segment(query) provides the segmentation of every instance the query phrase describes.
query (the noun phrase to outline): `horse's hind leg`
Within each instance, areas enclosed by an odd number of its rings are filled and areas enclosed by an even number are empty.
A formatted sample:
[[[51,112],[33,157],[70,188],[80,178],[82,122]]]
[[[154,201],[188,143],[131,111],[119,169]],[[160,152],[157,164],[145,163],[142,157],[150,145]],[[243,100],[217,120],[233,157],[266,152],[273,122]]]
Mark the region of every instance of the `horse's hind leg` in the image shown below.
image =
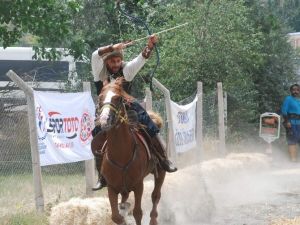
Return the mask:
[[[135,201],[134,209],[133,210],[133,215],[135,219],[136,223],[136,225],[141,225],[142,218],[143,214],[141,206],[141,201],[144,187],[143,185],[143,181],[137,185],[134,191]]]
[[[152,198],[152,202],[153,206],[150,215],[151,219],[150,221],[150,225],[156,225],[158,224],[157,219],[158,215],[157,211],[157,207],[161,196],[161,190],[165,177],[166,172],[162,170],[160,170],[158,171],[158,175],[155,179],[155,184],[154,189],[151,196]]]
[[[113,222],[119,225],[124,224],[125,224],[125,221],[122,215],[120,215],[118,208],[118,194],[114,192],[115,191],[108,187],[108,195],[111,207],[111,211],[112,213],[111,217]]]

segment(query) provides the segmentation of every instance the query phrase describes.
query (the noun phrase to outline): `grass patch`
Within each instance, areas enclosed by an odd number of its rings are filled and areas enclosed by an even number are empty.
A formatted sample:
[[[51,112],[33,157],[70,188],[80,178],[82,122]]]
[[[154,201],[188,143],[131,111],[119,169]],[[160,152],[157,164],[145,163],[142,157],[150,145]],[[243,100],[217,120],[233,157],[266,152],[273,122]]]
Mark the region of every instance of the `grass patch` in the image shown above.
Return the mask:
[[[46,215],[44,214],[37,214],[33,212],[28,213],[22,214],[21,213],[9,216],[5,216],[4,218],[1,218],[0,225],[48,225],[49,223]]]
[[[7,176],[0,176],[0,221],[2,221],[2,218],[6,216],[12,216],[12,214],[19,215],[27,215],[35,210],[34,194],[33,179],[31,174],[19,174],[21,175]],[[55,205],[60,202],[68,200],[73,197],[80,197],[85,196],[85,177],[81,174],[74,174],[70,175],[44,175],[42,178],[43,193],[44,195],[45,211],[49,211],[53,205]],[[23,224],[21,223],[10,223],[13,224]],[[18,217],[15,218],[18,220]]]
[[[43,220],[44,217],[40,215],[35,215],[35,207],[34,196],[33,179],[32,174],[25,173],[23,174],[19,174],[4,176],[0,174],[0,225],[5,224],[16,225],[14,224],[22,225],[31,224],[35,225],[36,224],[41,225],[48,224],[46,220]],[[79,173],[80,174],[56,175],[42,174],[42,182],[44,198],[45,215],[49,216],[52,207],[61,202],[67,201],[71,198],[76,197],[85,197],[85,178],[83,174]],[[107,194],[107,190],[105,189],[94,193],[95,197],[102,196]]]

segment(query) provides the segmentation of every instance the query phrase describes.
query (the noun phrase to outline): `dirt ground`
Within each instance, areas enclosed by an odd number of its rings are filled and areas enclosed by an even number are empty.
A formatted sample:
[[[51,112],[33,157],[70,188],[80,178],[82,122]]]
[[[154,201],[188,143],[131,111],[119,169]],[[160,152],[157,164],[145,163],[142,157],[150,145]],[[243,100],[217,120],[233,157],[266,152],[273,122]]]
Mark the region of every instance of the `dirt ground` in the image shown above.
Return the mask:
[[[162,196],[159,206],[159,225],[166,225],[272,225],[300,225],[300,163],[290,163],[285,155],[279,154],[268,155],[259,153],[249,152],[247,153],[236,153],[230,154],[224,158],[218,158],[201,162],[181,169],[177,172],[172,174],[168,174],[162,190]],[[143,224],[149,224],[149,215],[151,208],[151,194],[153,187],[153,183],[150,178],[145,183],[145,188],[142,202],[144,215],[143,220]],[[128,215],[126,220],[128,225],[134,224],[132,215]],[[97,215],[97,218],[106,217],[110,209],[106,204],[107,210],[105,215]]]
[[[211,160],[186,168],[169,178],[169,184],[168,188],[169,195],[176,196],[172,199],[177,203],[176,213],[172,212],[169,216],[169,221],[165,219],[161,220],[161,225],[180,225],[184,223],[186,225],[296,225],[300,225],[300,163],[290,163],[285,156],[275,152],[271,155],[253,153],[231,154],[225,158]],[[160,214],[161,218],[170,213],[173,203],[163,196],[161,205]],[[179,186],[171,182],[191,182],[191,180],[185,177],[189,177],[200,182],[193,182],[185,186]],[[182,195],[182,190],[189,188],[191,195]],[[174,193],[169,187],[173,185]],[[198,190],[201,194],[197,194],[194,190]],[[211,196],[211,200],[207,200],[207,196]],[[166,202],[169,210],[165,210]],[[201,173],[197,170],[201,167]],[[144,224],[147,224],[147,218]]]
[[[243,169],[238,169],[229,173],[225,172],[222,179],[216,179],[208,175],[206,181],[208,191],[213,197],[215,204],[215,211],[209,224],[210,225],[293,225],[300,224],[300,162],[296,163],[289,162],[286,154],[282,151],[275,149],[272,155],[259,159],[260,156],[254,156],[257,162],[260,160],[266,160],[265,167],[260,167],[258,163],[256,168],[243,166]],[[239,160],[232,164],[239,164]],[[241,160],[245,166],[245,160]],[[229,162],[224,161],[225,164]]]

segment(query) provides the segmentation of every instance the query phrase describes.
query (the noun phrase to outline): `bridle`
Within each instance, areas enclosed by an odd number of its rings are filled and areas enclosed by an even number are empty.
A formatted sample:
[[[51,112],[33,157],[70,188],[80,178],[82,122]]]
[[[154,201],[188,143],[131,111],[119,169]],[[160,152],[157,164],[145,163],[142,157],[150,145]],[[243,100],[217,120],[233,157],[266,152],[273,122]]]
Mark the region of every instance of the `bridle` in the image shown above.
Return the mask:
[[[101,113],[105,108],[109,108],[114,114],[113,120],[113,124],[110,126],[115,126],[118,124],[124,123],[128,123],[128,116],[126,112],[125,107],[126,102],[125,102],[123,97],[121,96],[120,95],[120,99],[118,103],[117,104],[111,103],[113,102],[109,102],[103,103],[99,111],[100,115]],[[125,113],[124,114],[124,115],[121,114]]]

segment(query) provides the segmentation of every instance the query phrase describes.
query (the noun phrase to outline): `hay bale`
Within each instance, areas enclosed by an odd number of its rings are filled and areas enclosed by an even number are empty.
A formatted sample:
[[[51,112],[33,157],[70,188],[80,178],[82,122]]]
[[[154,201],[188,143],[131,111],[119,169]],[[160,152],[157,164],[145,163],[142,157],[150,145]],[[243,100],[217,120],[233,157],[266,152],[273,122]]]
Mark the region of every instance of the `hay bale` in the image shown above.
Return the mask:
[[[153,111],[150,110],[148,111],[147,112],[152,120],[156,125],[160,130],[163,126],[163,120],[161,116],[157,113]]]
[[[221,181],[226,182],[231,179],[235,178],[236,174],[245,171],[255,171],[269,168],[270,159],[266,156],[262,154],[253,154],[241,153],[239,154],[229,154],[226,158],[220,159],[216,159],[193,165],[180,170],[175,173],[167,174],[162,190],[162,194],[158,209],[158,221],[162,224],[166,225],[191,224],[204,224],[210,220],[215,210],[215,202],[208,190],[219,185]],[[101,198],[88,198],[86,199],[74,198],[67,202],[62,203],[52,208],[50,219],[50,225],[107,225],[113,225],[110,216],[111,214],[109,202],[106,196]],[[143,224],[149,224],[149,216],[152,206],[151,195],[154,184],[153,180],[149,180],[151,174],[144,183],[144,191],[142,203],[143,214]],[[132,215],[128,215],[126,221],[130,224],[134,224]],[[131,211],[134,204],[133,195],[131,192],[129,199],[131,206]],[[297,223],[287,223],[283,225],[293,225]],[[282,225],[274,223],[273,225]]]
[[[296,217],[293,219],[284,219],[286,218],[277,219],[271,222],[270,225],[299,225],[300,223],[300,217]]]
[[[77,198],[73,198],[68,201],[61,203],[56,206],[52,208],[49,220],[50,225],[102,225],[113,225],[110,216],[111,215],[109,202],[107,198],[91,198],[83,199]]]

